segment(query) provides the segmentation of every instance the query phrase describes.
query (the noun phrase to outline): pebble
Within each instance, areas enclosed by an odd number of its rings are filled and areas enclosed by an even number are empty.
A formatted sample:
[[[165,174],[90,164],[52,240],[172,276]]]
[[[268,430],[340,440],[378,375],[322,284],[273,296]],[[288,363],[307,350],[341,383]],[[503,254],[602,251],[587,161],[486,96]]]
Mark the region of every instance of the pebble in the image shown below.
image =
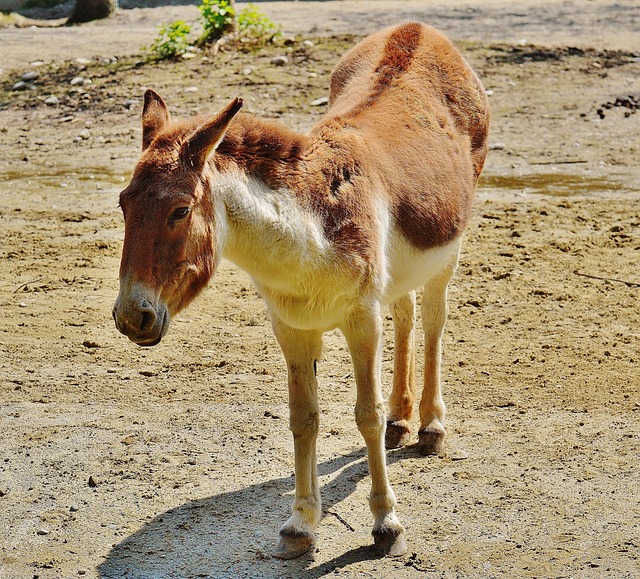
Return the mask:
[[[129,110],[138,105],[139,101],[136,99],[129,99],[124,102],[125,109],[126,108]]]
[[[310,106],[320,106],[327,105],[329,101],[328,97],[322,97],[315,100],[310,103]]]
[[[76,505],[71,505],[69,509],[71,513],[72,512],[77,512],[79,509],[80,508]]]
[[[82,58],[76,58],[75,61],[78,64],[83,65],[87,65],[91,63],[92,62],[90,59]]]
[[[20,302],[19,305],[20,308],[26,308],[28,307],[26,303],[24,302]]]
[[[310,40],[305,40],[302,42],[302,46],[309,48],[310,48],[314,46],[314,42]]]
[[[31,66],[36,67],[42,66],[46,63],[43,62],[45,61],[37,60],[30,63]]]
[[[489,150],[504,150],[505,148],[505,144],[501,143],[493,143],[488,146]]]
[[[106,369],[107,373],[116,373],[118,372],[118,368],[112,367],[110,367]]]
[[[45,104],[51,106],[55,106],[59,104],[59,100],[56,96],[52,95],[47,98],[44,101]]]
[[[492,89],[486,89],[485,92],[486,96],[493,96],[494,92],[494,90]]]
[[[13,85],[12,90],[15,91],[19,91],[26,90],[29,86],[27,82],[21,81],[19,81]]]
[[[78,571],[78,575],[85,575],[87,572],[87,570],[85,569],[79,569]]]
[[[79,76],[78,77],[74,77],[70,82],[70,83],[72,86],[76,86],[80,85],[81,87],[84,83],[85,78]]]
[[[451,460],[456,461],[468,459],[469,457],[468,453],[462,450],[454,450],[451,455]]]
[[[242,70],[242,73],[244,76],[248,76],[252,74],[254,70],[254,69],[250,67],[247,67]]]
[[[91,134],[89,130],[88,129],[84,129],[80,131],[78,135],[82,140],[88,140],[91,136]]]
[[[182,91],[185,93],[193,93],[198,92],[198,88],[195,86],[189,86],[191,87],[187,87]]]
[[[39,77],[39,73],[35,71],[28,71],[21,76],[22,80],[26,82],[30,82],[34,81]]]
[[[275,65],[276,66],[283,66],[287,64],[288,64],[289,60],[287,56],[281,55],[283,56],[277,56],[271,59],[271,64]]]
[[[50,533],[50,531],[46,529],[40,529],[37,531],[37,535],[44,536],[49,535]]]
[[[182,59],[186,60],[193,59],[197,57],[197,55],[191,52],[186,52],[181,55]]]

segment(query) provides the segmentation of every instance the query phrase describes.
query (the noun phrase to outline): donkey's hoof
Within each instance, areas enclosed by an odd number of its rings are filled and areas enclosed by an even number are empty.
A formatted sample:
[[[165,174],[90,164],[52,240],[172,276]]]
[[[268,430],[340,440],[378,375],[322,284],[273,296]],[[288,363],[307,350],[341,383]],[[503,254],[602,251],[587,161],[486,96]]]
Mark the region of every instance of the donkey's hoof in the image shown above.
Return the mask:
[[[444,449],[444,445],[445,433],[444,429],[428,427],[419,431],[418,450],[422,455],[438,455],[443,453]]]
[[[295,531],[287,529],[280,532],[280,541],[275,551],[274,556],[280,559],[293,559],[299,557],[308,551],[311,547],[314,541],[314,536],[308,533]]]
[[[410,430],[404,421],[391,421],[387,421],[385,440],[385,445],[387,449],[392,449],[401,447],[408,443],[410,439]]]
[[[406,553],[408,549],[405,537],[404,529],[400,525],[400,528],[385,527],[379,530],[374,530],[372,534],[374,538],[374,547],[378,555],[395,557],[400,556]]]

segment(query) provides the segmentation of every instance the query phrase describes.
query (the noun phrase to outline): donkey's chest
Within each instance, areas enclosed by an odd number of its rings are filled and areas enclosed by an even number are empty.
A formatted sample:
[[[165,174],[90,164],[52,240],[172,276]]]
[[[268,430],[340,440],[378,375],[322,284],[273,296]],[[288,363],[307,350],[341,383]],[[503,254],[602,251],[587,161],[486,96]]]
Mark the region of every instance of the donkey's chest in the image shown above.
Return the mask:
[[[336,267],[326,267],[311,273],[298,270],[290,276],[283,276],[279,278],[272,276],[267,279],[253,278],[257,291],[268,305],[270,312],[289,325],[301,329],[316,329],[325,331],[337,327],[348,315],[359,297],[361,285],[350,272]]]

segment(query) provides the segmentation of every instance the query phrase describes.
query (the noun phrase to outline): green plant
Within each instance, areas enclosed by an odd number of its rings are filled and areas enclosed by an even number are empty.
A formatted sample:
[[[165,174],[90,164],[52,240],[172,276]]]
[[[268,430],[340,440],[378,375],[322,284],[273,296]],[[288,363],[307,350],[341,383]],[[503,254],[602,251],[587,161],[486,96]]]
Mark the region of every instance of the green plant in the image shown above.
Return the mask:
[[[253,4],[249,3],[248,6],[243,9],[238,13],[237,20],[238,29],[240,36],[247,37],[255,41],[267,41],[271,40],[280,33],[278,26],[269,18],[265,15]]]
[[[235,10],[228,0],[202,0],[202,4],[198,6],[203,18],[203,25],[204,31],[200,41],[204,42],[213,42],[219,39],[224,35],[234,30],[235,26]]]
[[[162,25],[158,35],[151,45],[147,49],[155,59],[162,60],[176,58],[185,53],[191,45],[189,38],[191,26],[181,20],[166,25]]]

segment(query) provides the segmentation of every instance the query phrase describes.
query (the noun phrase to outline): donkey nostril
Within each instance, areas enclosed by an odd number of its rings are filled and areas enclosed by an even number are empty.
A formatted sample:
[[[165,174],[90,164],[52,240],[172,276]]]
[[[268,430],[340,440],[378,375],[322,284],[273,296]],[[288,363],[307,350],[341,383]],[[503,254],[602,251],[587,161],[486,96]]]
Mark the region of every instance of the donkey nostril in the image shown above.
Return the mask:
[[[152,327],[155,323],[157,317],[153,309],[151,307],[145,308],[142,312],[142,316],[140,326],[140,331],[144,332]]]

